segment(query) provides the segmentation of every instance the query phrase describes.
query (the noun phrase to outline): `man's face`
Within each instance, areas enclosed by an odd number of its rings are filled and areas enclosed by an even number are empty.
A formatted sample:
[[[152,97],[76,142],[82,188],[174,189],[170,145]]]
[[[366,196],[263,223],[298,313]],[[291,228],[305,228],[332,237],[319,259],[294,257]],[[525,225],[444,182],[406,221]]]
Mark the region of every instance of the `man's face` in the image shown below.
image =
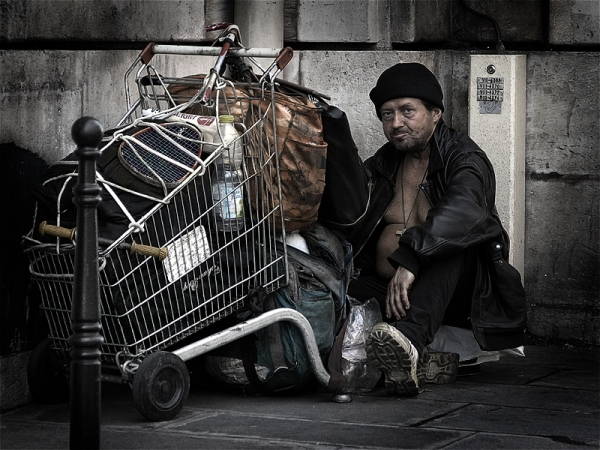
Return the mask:
[[[398,98],[387,101],[383,104],[380,111],[385,136],[396,149],[405,152],[419,152],[425,149],[428,142],[432,135],[436,125],[441,116],[441,109],[435,108],[430,112],[420,99],[412,98]]]

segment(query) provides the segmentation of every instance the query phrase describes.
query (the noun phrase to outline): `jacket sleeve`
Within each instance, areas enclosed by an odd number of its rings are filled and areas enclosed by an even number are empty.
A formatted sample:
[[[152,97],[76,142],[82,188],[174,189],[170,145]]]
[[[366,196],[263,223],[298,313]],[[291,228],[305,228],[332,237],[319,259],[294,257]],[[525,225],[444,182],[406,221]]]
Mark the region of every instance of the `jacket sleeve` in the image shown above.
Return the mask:
[[[493,170],[483,153],[470,152],[461,154],[448,164],[446,191],[439,202],[430,209],[424,224],[410,228],[400,237],[398,249],[388,259],[395,268],[400,265],[405,267],[416,275],[420,267],[429,263],[432,259],[452,255],[469,247],[493,238],[502,232],[499,223],[492,212],[495,198],[495,180]]]

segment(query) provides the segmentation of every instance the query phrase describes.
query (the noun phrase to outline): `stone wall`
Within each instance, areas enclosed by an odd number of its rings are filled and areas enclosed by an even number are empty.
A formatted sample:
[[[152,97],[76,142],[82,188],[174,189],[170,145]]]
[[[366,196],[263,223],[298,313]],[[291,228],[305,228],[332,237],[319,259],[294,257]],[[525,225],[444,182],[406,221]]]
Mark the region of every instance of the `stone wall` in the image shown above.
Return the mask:
[[[534,335],[591,341],[593,335],[572,321],[563,326],[556,325],[551,312],[570,308],[582,323],[595,323],[591,329],[597,329],[598,257],[598,212],[593,193],[598,191],[598,108],[591,93],[598,91],[598,53],[536,53],[528,54],[527,127],[527,185],[526,210],[527,220],[525,281],[531,303],[531,331]],[[14,142],[39,154],[48,162],[53,162],[74,149],[69,134],[71,122],[83,115],[93,115],[107,125],[115,124],[126,110],[122,76],[138,51],[76,51],[0,50],[0,65],[19,69],[0,73],[1,97],[0,131],[4,142]],[[331,96],[332,102],[347,111],[361,157],[367,157],[385,141],[368,97],[368,91],[384,68],[401,61],[419,61],[430,67],[440,78],[447,104],[446,122],[465,132],[467,127],[466,105],[467,101],[468,54],[460,51],[363,51],[305,51],[298,53],[298,78],[301,83]],[[162,73],[182,75],[206,71],[209,62],[199,63],[198,57],[157,57],[157,65]]]
[[[600,53],[531,53],[528,58],[527,141],[526,163],[527,173],[526,198],[526,215],[527,221],[525,282],[530,303],[529,328],[533,335],[575,340],[600,344],[600,275],[599,271],[600,237],[599,207],[598,194],[600,190],[600,120],[598,102],[600,87]]]

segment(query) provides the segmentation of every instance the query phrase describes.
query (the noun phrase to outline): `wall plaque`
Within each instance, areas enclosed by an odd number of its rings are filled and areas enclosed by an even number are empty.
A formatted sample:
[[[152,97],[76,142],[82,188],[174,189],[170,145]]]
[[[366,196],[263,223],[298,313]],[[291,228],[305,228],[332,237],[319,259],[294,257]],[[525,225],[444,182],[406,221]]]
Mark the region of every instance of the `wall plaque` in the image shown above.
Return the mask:
[[[479,110],[480,114],[500,114],[504,93],[504,81],[502,77],[477,77],[477,100],[479,103]]]

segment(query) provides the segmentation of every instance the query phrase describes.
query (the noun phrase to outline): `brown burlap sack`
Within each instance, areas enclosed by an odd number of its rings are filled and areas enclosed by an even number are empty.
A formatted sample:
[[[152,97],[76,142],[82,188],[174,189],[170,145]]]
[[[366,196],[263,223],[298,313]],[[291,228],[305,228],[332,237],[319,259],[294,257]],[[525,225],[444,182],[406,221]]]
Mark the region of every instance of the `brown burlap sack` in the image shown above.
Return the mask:
[[[317,221],[319,208],[325,184],[327,145],[324,140],[321,110],[305,95],[288,95],[277,91],[272,104],[270,92],[263,92],[259,89],[226,87],[219,95],[219,114],[231,114],[249,130],[261,117],[263,121],[245,135],[245,159],[247,171],[251,177],[262,177],[262,183],[251,179],[248,185],[248,200],[251,206],[258,210],[277,200],[279,195],[276,174],[261,170],[263,165],[273,152],[273,145],[276,138],[279,170],[281,185],[281,208],[286,231],[293,231],[305,228]],[[178,102],[184,102],[194,95],[197,88],[183,85],[171,85],[168,90]],[[193,105],[185,112],[205,115],[212,114],[207,108],[199,105]],[[192,78],[203,78],[201,74]]]

